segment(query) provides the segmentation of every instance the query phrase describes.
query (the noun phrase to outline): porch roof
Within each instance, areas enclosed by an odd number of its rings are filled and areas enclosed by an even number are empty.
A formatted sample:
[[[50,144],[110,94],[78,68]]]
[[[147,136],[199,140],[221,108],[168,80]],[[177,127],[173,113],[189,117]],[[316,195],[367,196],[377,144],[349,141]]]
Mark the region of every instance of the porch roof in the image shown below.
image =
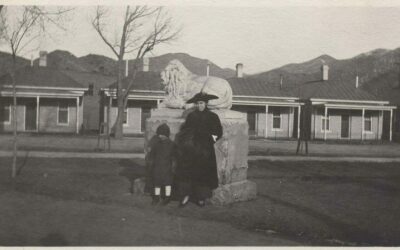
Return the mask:
[[[16,86],[16,96],[19,97],[36,97],[59,98],[74,98],[79,97],[84,95],[84,89],[72,89],[64,88],[54,89],[43,87],[34,87]],[[11,87],[6,87],[1,89],[0,90],[0,96],[9,97],[13,96],[13,92]]]
[[[275,106],[282,106],[297,107],[303,104],[301,103],[296,100],[290,100],[283,98],[260,97],[242,96],[233,96],[233,104],[236,105],[243,105],[262,106],[266,105]]]
[[[294,92],[297,92],[299,97],[303,99],[317,99],[332,100],[336,102],[340,100],[347,101],[353,101],[357,102],[362,101],[366,103],[373,102],[383,102],[385,101],[359,87],[357,88],[354,83],[345,82],[339,78],[335,78],[325,81],[320,80],[314,81],[310,81],[300,84],[293,89]]]
[[[272,85],[266,85],[256,79],[244,78],[230,78],[228,81],[232,87],[233,95],[233,104],[248,105],[260,105],[273,104],[283,106],[299,106],[299,104],[293,101],[299,99],[286,89],[281,89],[280,86]],[[165,96],[164,85],[162,84],[162,80],[159,73],[150,71],[148,72],[138,72],[128,99],[161,99]],[[107,96],[115,96],[116,81],[107,88],[102,88]],[[131,78],[125,77],[122,82],[123,88],[127,87]]]
[[[129,95],[128,98],[128,99],[137,100],[160,100],[164,98],[165,96],[165,92],[163,91],[158,91],[132,90]],[[116,96],[116,90],[114,89],[105,89],[104,92],[106,96],[112,96],[114,99]]]
[[[28,66],[20,69],[16,71],[15,78],[16,82],[16,86],[21,86],[35,88],[40,87],[38,88],[57,89],[66,89],[64,88],[73,89],[82,89],[85,87],[79,83],[75,80],[65,74],[60,70],[50,68],[46,67],[32,67]],[[6,88],[12,85],[11,74],[7,74],[0,77],[0,87],[4,87]]]
[[[326,103],[317,105],[318,106],[325,107],[333,109],[343,109],[362,110],[378,110],[389,111],[397,108],[395,107],[397,106],[393,106],[375,105],[366,105],[348,104],[339,104],[341,103],[333,104],[329,103]]]

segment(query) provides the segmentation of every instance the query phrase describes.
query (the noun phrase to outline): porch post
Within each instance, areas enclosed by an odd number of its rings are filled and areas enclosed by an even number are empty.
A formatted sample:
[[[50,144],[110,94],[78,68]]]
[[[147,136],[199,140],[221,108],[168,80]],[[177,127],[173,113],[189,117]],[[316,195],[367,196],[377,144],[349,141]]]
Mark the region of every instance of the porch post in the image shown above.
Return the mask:
[[[40,111],[39,106],[40,102],[39,98],[41,97],[37,96],[36,99],[36,107],[37,105],[36,110],[36,131],[39,132],[39,119],[40,113],[39,113]]]
[[[265,138],[267,138],[268,132],[268,112],[269,106],[267,105],[265,105],[265,110],[266,114],[265,119]]]
[[[290,127],[290,117],[292,113],[292,107],[289,107],[288,123],[288,138],[290,138],[290,131],[291,133],[290,129],[291,125]]]
[[[393,109],[390,109],[390,130],[389,141],[392,141],[392,126],[393,120],[392,122],[393,116]]]
[[[381,138],[380,131],[381,125],[380,127],[381,115],[381,110],[378,111],[378,115],[377,130],[377,138],[378,136],[377,140],[380,140]]]
[[[297,137],[299,140],[300,136],[300,123],[301,111],[301,107],[299,104],[298,109],[298,115],[297,130]]]
[[[326,142],[327,133],[326,135],[327,131],[327,113],[328,109],[325,105],[325,112],[324,117],[325,115],[324,129],[323,127],[324,131],[324,139]]]
[[[108,105],[107,112],[107,135],[109,135],[111,131],[110,130],[110,121],[111,123],[110,116],[112,103],[112,99],[111,94],[109,97],[109,101],[107,107]]]
[[[80,112],[82,115],[82,121],[81,121],[82,123],[81,128],[85,128],[85,123],[84,125],[85,120],[83,116],[84,110],[84,98],[82,95],[82,101],[81,101],[79,106],[82,106],[82,110],[80,107]]]
[[[77,97],[76,100],[76,134],[79,134],[79,97]]]
[[[365,116],[364,118],[365,114],[365,110],[363,107],[362,112],[362,119],[361,123],[362,127],[361,134],[361,140],[364,140],[364,128],[365,130],[364,125],[365,125],[364,122]]]

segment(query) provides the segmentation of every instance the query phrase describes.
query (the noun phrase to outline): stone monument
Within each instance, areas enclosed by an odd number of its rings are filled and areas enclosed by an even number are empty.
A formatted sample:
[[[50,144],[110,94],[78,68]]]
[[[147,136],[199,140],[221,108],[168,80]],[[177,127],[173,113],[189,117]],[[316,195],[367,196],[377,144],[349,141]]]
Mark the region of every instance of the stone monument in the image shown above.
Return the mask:
[[[157,127],[165,122],[171,129],[171,138],[173,141],[182,124],[184,123],[186,115],[192,110],[192,106],[185,103],[192,97],[200,91],[220,97],[214,100],[210,100],[208,106],[211,110],[219,116],[223,129],[223,137],[214,144],[216,154],[218,173],[219,187],[213,191],[211,202],[216,205],[223,205],[235,202],[248,200],[256,198],[257,189],[255,183],[247,180],[248,156],[248,126],[246,115],[242,113],[230,110],[232,103],[232,90],[229,84],[226,80],[220,78],[208,76],[200,76],[193,74],[181,63],[177,60],[172,60],[161,73],[161,77],[165,86],[166,94],[164,101],[160,104],[158,108],[151,111],[151,117],[146,120],[145,140],[146,144],[156,132]]]

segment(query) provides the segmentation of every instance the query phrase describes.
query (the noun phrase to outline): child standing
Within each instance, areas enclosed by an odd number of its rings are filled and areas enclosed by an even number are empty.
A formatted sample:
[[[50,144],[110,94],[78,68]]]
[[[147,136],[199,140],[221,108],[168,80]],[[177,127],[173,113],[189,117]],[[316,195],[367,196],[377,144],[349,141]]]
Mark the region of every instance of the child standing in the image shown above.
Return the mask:
[[[167,124],[163,124],[158,127],[156,131],[156,135],[152,137],[148,145],[147,150],[148,155],[147,156],[150,177],[152,180],[152,185],[154,189],[152,204],[155,205],[160,203],[163,205],[169,204],[171,197],[171,188],[173,180],[173,170],[175,162],[174,156],[175,154],[175,147],[173,142],[169,138],[170,134],[170,130]],[[163,187],[165,190],[165,198],[161,201],[161,190]]]

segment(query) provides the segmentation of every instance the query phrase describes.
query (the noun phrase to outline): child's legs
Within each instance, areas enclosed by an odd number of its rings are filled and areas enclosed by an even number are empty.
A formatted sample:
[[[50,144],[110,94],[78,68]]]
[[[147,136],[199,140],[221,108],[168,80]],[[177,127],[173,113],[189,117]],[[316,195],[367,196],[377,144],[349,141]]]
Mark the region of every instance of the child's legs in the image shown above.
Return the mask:
[[[171,185],[168,185],[164,186],[164,191],[165,191],[164,193],[166,197],[170,197],[171,195],[172,187]],[[160,196],[161,194],[161,185],[160,187],[156,186],[154,189],[154,195],[156,196]]]
[[[170,197],[171,195],[171,189],[172,189],[171,185],[166,185],[165,188],[165,195],[166,197]]]
[[[160,196],[161,192],[161,187],[159,187],[155,186],[154,189],[154,195],[156,196]]]

